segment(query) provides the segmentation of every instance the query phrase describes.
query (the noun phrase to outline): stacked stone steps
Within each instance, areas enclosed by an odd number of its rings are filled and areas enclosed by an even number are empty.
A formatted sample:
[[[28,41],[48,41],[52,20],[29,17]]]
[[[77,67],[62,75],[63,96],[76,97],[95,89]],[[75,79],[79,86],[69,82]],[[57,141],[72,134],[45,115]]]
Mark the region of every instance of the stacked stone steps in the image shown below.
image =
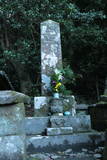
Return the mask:
[[[71,148],[72,150],[77,152],[83,148],[88,148],[92,149],[94,146],[94,148],[98,146],[104,142],[104,133],[102,132],[98,132],[91,130],[90,117],[91,116],[86,115],[82,116],[77,116],[73,117],[69,116],[61,116],[41,117],[36,117],[30,118],[32,117],[26,118],[24,125],[27,137],[26,140],[26,145],[27,153],[28,155],[33,154],[45,152],[51,152],[62,151]]]
[[[52,116],[50,119],[50,123],[52,124],[50,124],[52,128],[67,127],[72,127],[74,132],[84,131],[88,131],[91,130],[90,116],[88,115],[83,115],[79,116],[73,116],[75,117],[69,116]]]
[[[47,136],[48,135],[64,135],[71,134],[75,132],[77,133],[80,132],[87,132],[91,130],[90,117],[89,115],[83,115],[85,116],[81,115],[83,116],[73,116],[75,117],[69,116],[54,116],[50,117],[50,125],[51,127],[46,129]]]
[[[48,128],[54,128],[69,127],[73,128],[73,132],[87,132],[91,130],[90,117],[89,115],[82,115],[80,116],[73,116],[75,117],[69,116],[59,116],[37,117],[29,117],[25,118],[24,126],[26,134],[29,135],[46,135],[46,130],[47,132]]]

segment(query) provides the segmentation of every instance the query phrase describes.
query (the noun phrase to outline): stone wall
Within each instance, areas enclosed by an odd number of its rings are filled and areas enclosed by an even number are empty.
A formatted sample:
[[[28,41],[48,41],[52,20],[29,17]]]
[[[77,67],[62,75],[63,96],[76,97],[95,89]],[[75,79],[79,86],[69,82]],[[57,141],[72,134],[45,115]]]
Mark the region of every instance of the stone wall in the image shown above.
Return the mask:
[[[17,92],[13,91],[0,91],[0,160],[26,160],[25,153],[25,133],[23,125],[25,114],[24,103],[29,103],[30,101],[29,97]]]

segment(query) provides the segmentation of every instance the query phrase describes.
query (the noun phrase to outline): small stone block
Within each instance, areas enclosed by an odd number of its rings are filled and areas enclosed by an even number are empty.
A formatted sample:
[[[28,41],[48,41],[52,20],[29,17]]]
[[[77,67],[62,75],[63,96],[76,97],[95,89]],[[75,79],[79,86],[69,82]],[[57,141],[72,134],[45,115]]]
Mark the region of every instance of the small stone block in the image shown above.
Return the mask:
[[[52,128],[56,127],[54,128],[65,127],[70,127],[72,126],[74,131],[87,131],[91,130],[91,123],[90,116],[88,115],[82,115],[80,116],[73,116],[75,117],[69,116],[52,116],[50,119],[51,126]]]
[[[73,133],[73,128],[71,127],[61,127],[59,128],[47,128],[47,134],[48,136],[55,135],[65,135]]]
[[[25,132],[27,135],[41,135],[46,132],[45,131],[45,130],[48,126],[49,121],[49,117],[26,117],[24,122],[24,126]]]

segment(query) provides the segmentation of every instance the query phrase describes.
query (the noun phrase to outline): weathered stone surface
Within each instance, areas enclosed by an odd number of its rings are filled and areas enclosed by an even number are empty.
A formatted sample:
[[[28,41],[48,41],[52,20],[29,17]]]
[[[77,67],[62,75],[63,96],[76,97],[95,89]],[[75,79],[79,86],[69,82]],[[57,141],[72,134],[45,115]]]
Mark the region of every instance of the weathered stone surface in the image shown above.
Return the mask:
[[[34,112],[35,116],[48,116],[49,111],[49,107],[50,107],[49,103],[52,97],[48,97],[42,96],[40,97],[34,97]]]
[[[25,133],[28,135],[41,135],[45,133],[45,131],[49,124],[49,117],[29,117],[25,119],[24,124]]]
[[[8,90],[6,91],[0,91],[0,105],[10,104],[23,103],[30,103],[30,97],[18,92]]]
[[[58,128],[47,128],[47,133],[48,137],[50,135],[63,135],[72,134],[73,132],[73,128],[71,127],[62,127]]]
[[[104,144],[104,133],[100,132],[101,133],[95,132],[89,132],[87,133],[81,133],[69,135],[65,135],[51,136],[41,136],[27,137],[26,142],[27,153],[30,154],[35,154],[41,152],[50,152],[54,151],[54,152],[58,151],[62,151],[66,149],[72,148],[74,152],[80,150],[80,152],[82,148],[88,148],[89,146],[91,147],[95,147],[101,143],[103,142]]]
[[[0,160],[26,160],[25,157],[25,150],[24,146],[25,136],[2,136],[4,137],[0,137]]]
[[[8,105],[4,105],[3,107],[0,107],[0,136],[9,135],[13,135],[20,134],[24,133],[23,126],[23,120],[25,115],[24,104],[22,103],[17,103],[19,104],[10,105],[6,106]]]
[[[45,22],[41,23],[41,63],[42,61],[41,66],[41,75],[42,73],[41,77],[42,83],[41,89],[42,91],[42,95],[48,95],[50,90],[50,75],[52,71],[53,70],[58,67],[60,66],[61,68],[62,64],[62,60],[61,47],[60,35],[60,31],[59,24],[53,21],[49,20],[47,21],[43,21]]]
[[[50,118],[51,126],[52,127],[73,127],[73,130],[76,131],[84,131],[91,130],[90,116],[88,115],[83,115],[85,116],[81,115],[83,116],[73,116],[75,117],[69,116],[60,116],[62,117],[57,116],[53,116]]]

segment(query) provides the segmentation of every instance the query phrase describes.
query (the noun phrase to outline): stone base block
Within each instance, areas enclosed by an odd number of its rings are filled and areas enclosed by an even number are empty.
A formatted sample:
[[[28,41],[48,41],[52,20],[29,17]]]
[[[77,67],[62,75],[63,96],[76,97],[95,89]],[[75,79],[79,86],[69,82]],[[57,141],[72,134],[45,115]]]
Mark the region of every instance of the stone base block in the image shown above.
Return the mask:
[[[7,136],[3,137],[0,137],[0,160],[26,160],[25,153],[25,145],[24,147],[25,136]]]
[[[27,137],[26,142],[27,153],[30,154],[34,154],[42,152],[63,151],[70,148],[74,151],[81,151],[81,149],[85,147],[86,148],[88,149],[90,146],[91,150],[92,148],[97,146],[103,143],[104,143],[104,133],[102,132],[89,132],[85,133],[81,133],[69,135],[65,135],[51,136],[41,136]]]
[[[33,134],[38,135],[43,135],[44,134],[47,127],[50,127],[48,126],[49,122],[49,117],[27,117],[29,118],[25,118],[24,125],[25,133],[28,135],[35,135]]]
[[[75,132],[78,131],[86,131],[91,130],[91,125],[90,116],[88,115],[82,115],[80,116],[73,116],[75,117],[69,116],[53,116],[50,118],[51,126],[52,128],[65,127],[72,127]]]
[[[62,127],[58,128],[47,128],[47,135],[63,135],[72,134],[73,132],[73,128],[71,127]]]

